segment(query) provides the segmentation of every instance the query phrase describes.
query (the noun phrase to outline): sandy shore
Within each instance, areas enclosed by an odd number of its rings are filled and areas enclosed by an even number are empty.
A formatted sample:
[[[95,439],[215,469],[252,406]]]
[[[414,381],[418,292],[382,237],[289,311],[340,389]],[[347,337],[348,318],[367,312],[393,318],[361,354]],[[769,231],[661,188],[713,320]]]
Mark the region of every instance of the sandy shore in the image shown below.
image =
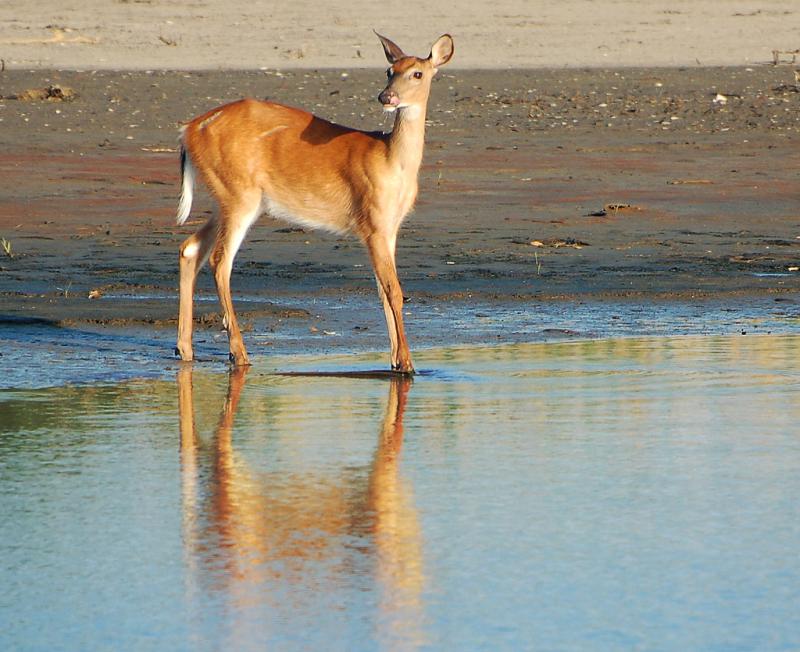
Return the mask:
[[[654,0],[562,0],[558,2],[531,2],[524,0],[455,3],[409,0],[397,6],[363,0],[340,3],[320,3],[307,0],[279,3],[262,0],[178,0],[167,3],[150,0],[44,0],[36,3],[0,3],[0,56],[9,68],[108,69],[326,68],[383,66],[383,58],[371,29],[387,34],[413,54],[426,54],[431,42],[444,31],[455,37],[457,55],[453,65],[459,68],[491,68],[740,65],[770,62],[774,52],[800,49],[797,27],[800,8],[795,0],[771,0],[767,3],[748,0],[687,0],[665,3]]]
[[[602,307],[623,302],[656,314],[664,305],[680,305],[683,315],[725,311],[754,321],[754,306],[773,321],[794,324],[800,314],[800,200],[797,171],[800,167],[800,92],[791,65],[524,69],[532,50],[497,47],[484,33],[482,45],[513,67],[502,70],[469,70],[478,63],[468,38],[458,50],[458,65],[443,70],[433,89],[419,203],[400,234],[398,265],[407,298],[412,342],[435,344],[502,337],[502,320],[522,314],[514,338],[530,339],[555,330],[581,330],[569,314],[601,314],[589,335],[637,332],[637,321],[620,331]],[[341,53],[329,69],[292,68],[245,71],[86,71],[19,70],[18,63],[82,68],[89,60],[53,60],[52,53],[96,52],[95,67],[152,67],[154,52],[181,56],[160,61],[167,67],[192,68],[234,64],[220,48],[198,48],[221,56],[213,62],[187,57],[180,44],[140,49],[137,61],[116,41],[33,45],[38,60],[15,53],[0,76],[0,233],[8,247],[0,256],[0,315],[11,330],[28,321],[152,332],[155,325],[170,340],[176,314],[177,246],[214,208],[202,195],[193,219],[181,229],[173,225],[179,181],[175,141],[179,123],[215,105],[250,94],[308,108],[326,118],[362,129],[390,128],[374,98],[383,85],[382,63],[372,53],[361,70],[341,50],[348,37],[331,33],[320,41]],[[265,218],[253,229],[237,260],[232,283],[247,327],[270,346],[271,333],[293,334],[301,349],[308,344],[300,335],[347,332],[351,343],[384,348],[385,333],[367,258],[356,240],[303,231]],[[743,2],[724,3],[727,19],[766,25],[784,3],[771,3],[768,13]],[[207,272],[200,279],[199,319],[214,331],[219,326],[212,282]],[[115,3],[116,19],[166,9],[146,3]],[[90,22],[118,36],[102,5]],[[720,3],[684,3],[673,12],[709,11]],[[667,14],[661,32],[665,40],[682,14]],[[577,3],[621,11],[635,3]],[[242,38],[242,67],[253,67],[248,41]],[[81,14],[68,3],[61,10],[68,23]],[[532,317],[559,305],[547,325]],[[194,5],[185,11],[208,15],[214,5]],[[732,48],[721,59],[756,57]],[[23,22],[3,21],[3,39]],[[462,326],[455,333],[447,315],[457,313]],[[426,325],[423,333],[414,331],[414,311]],[[133,21],[126,39],[142,33]],[[27,46],[17,44],[3,52],[21,53]],[[310,55],[292,65],[314,65]],[[224,342],[208,345],[224,355]],[[552,40],[558,29],[542,29]]]

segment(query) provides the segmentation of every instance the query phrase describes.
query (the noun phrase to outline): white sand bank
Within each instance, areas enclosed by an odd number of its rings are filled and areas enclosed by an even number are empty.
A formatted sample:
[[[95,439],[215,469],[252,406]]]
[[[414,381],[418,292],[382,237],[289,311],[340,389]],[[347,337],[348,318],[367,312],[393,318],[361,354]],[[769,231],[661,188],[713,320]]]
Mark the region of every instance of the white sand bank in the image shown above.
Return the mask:
[[[795,0],[594,0],[563,0],[556,2],[509,0],[454,2],[408,0],[396,3],[355,0],[343,4],[304,0],[285,2],[255,0],[25,0],[0,3],[0,57],[8,68],[115,69],[169,69],[365,67],[384,65],[381,49],[371,30],[378,29],[413,54],[426,54],[431,41],[444,31],[453,34],[456,46],[455,68],[746,65],[772,61],[772,51],[800,49],[800,4]]]

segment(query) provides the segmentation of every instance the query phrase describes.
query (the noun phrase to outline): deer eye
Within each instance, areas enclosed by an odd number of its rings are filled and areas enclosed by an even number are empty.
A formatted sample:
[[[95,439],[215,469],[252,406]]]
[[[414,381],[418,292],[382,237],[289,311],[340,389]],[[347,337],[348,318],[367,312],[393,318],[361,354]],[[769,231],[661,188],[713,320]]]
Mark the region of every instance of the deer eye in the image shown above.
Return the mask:
[[[419,71],[415,71],[412,76],[416,79],[420,79],[423,77],[423,73]]]
[[[386,72],[388,80],[389,78],[390,80],[393,76],[393,72],[392,68],[388,68]]]

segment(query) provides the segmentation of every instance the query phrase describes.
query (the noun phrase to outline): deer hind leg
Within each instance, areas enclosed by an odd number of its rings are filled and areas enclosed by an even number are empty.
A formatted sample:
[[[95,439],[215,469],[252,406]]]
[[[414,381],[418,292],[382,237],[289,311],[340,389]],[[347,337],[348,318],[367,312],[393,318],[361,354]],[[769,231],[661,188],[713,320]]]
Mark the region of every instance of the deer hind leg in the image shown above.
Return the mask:
[[[367,238],[366,242],[370,255],[384,308],[391,347],[391,364],[393,371],[409,374],[413,374],[414,370],[409,349],[404,330],[403,317],[403,296],[401,287],[397,276],[394,257],[394,239],[384,235],[374,234]]]
[[[219,223],[216,243],[210,255],[209,262],[213,271],[222,313],[223,327],[228,332],[230,359],[235,366],[246,366],[250,364],[239,326],[235,315],[230,288],[230,278],[234,259],[248,230],[261,213],[261,194],[247,201],[239,202],[236,206],[223,208]]]
[[[216,223],[213,218],[208,221],[193,235],[186,239],[180,247],[179,262],[180,277],[179,282],[179,313],[176,352],[185,362],[193,360],[192,334],[193,324],[193,299],[197,275],[208,256],[216,236]]]

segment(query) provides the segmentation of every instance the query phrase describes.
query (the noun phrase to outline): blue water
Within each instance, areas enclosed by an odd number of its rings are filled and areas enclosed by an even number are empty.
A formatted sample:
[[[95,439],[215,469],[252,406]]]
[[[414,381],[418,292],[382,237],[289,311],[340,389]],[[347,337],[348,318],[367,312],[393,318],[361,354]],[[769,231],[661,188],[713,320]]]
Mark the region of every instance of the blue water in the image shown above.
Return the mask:
[[[642,336],[796,334],[800,317],[795,299],[766,297],[732,301],[656,302],[644,305],[628,301],[480,301],[472,298],[462,301],[419,300],[404,306],[405,319],[412,352],[454,345],[526,343],[567,339],[612,339]],[[175,329],[139,323],[124,327],[85,323],[67,326],[51,321],[0,316],[0,388],[37,388],[69,384],[125,381],[139,378],[162,379],[175,375]],[[249,321],[244,337],[251,356],[260,357],[269,368],[276,368],[272,358],[313,351],[321,354],[387,352],[379,364],[388,368],[388,340],[383,312],[372,295],[280,297],[275,305],[309,311],[307,318],[279,318],[274,315]],[[228,363],[227,336],[220,330],[197,328],[194,334],[195,355],[203,362],[213,362],[222,370]],[[177,309],[176,296],[138,296],[138,300],[162,301],[169,311]],[[244,305],[267,302],[254,296],[237,297]],[[284,357],[286,370],[294,367],[293,357]],[[206,294],[201,303],[216,303],[216,298]]]
[[[328,371],[382,368],[384,355],[263,358],[247,373],[224,374],[216,364],[174,367],[161,379],[0,391],[0,650],[720,650],[800,650],[800,426],[800,336],[735,336],[589,340],[508,346],[431,349],[418,352],[415,381],[274,375],[273,368]]]

